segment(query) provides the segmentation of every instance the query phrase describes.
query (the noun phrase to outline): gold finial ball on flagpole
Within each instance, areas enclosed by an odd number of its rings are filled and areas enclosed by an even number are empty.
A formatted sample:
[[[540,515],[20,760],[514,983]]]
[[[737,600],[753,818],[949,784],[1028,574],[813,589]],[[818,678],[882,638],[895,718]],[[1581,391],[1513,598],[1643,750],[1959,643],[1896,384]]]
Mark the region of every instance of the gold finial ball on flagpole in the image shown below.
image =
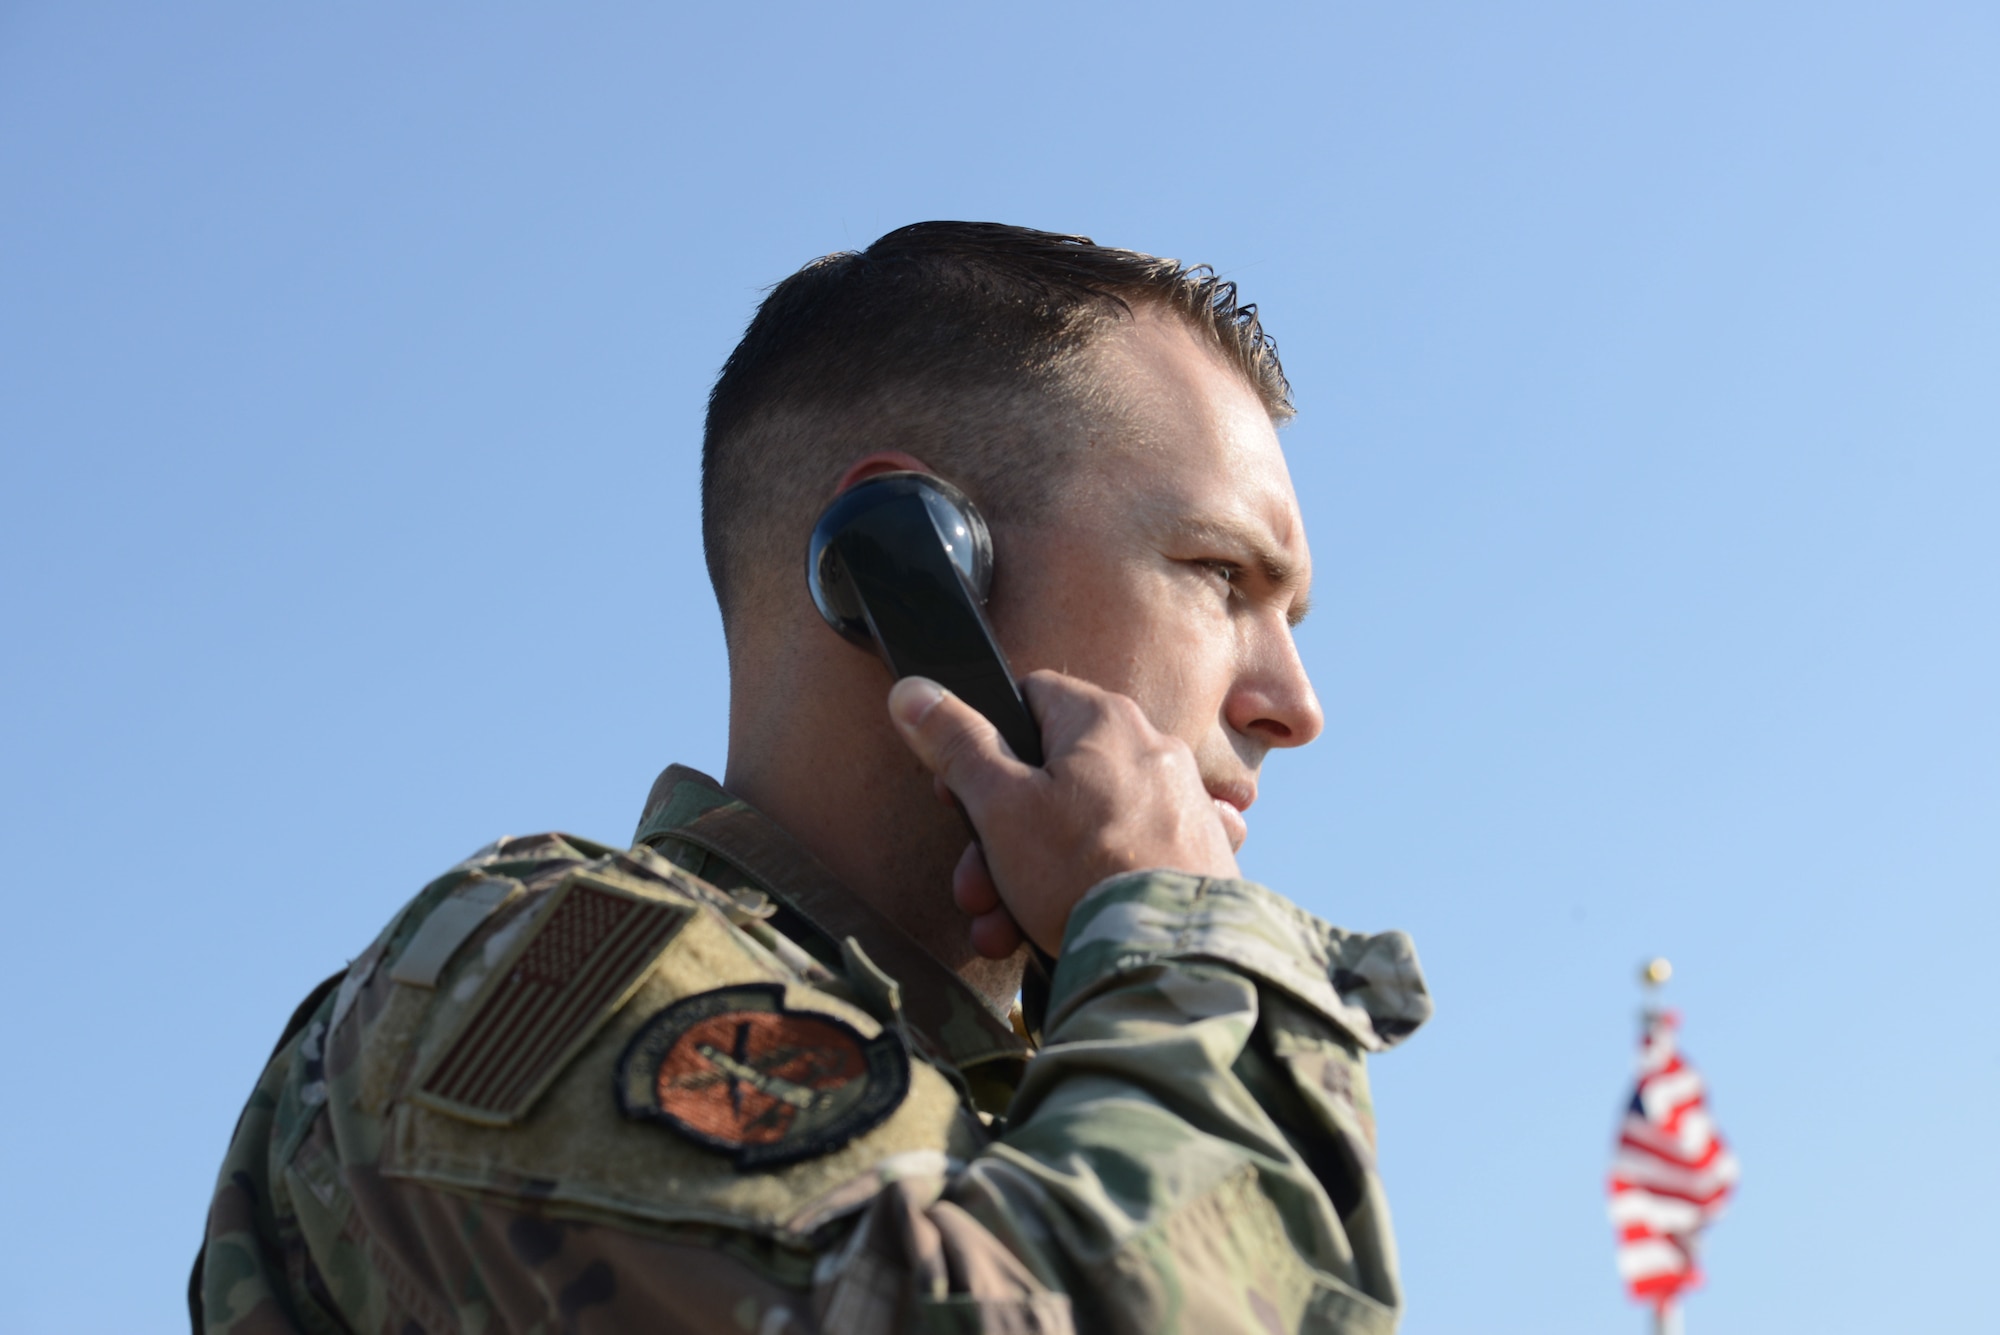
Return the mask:
[[[1641,973],[1641,981],[1649,987],[1657,987],[1669,981],[1673,972],[1671,963],[1664,957],[1655,957],[1643,966]]]

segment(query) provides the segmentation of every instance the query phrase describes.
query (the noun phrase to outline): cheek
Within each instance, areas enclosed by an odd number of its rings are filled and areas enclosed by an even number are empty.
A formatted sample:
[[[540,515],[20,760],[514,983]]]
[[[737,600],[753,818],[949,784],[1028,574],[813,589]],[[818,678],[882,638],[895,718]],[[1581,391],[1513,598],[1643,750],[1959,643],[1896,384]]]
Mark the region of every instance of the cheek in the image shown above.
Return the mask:
[[[1118,690],[1126,674],[1125,661],[1144,656],[1144,617],[1137,612],[1145,601],[1131,571],[1101,551],[1053,541],[996,571],[994,592],[987,609],[1016,674],[1051,668]]]
[[[1156,727],[1189,743],[1200,754],[1204,742],[1221,724],[1232,675],[1225,628],[1196,618],[1181,634],[1156,638],[1151,650],[1133,659],[1127,684],[1120,688],[1138,702]]]
[[[1197,748],[1220,719],[1229,681],[1233,627],[1219,600],[1173,573],[1125,570],[1094,581],[1050,582],[1032,590],[1025,580],[1007,599],[996,594],[993,610],[996,625],[1017,674],[1047,667],[1134,698],[1159,730],[1181,737]]]
[[[1135,698],[1159,730],[1181,737],[1198,751],[1219,725],[1236,670],[1238,626],[1222,599],[1194,581],[1170,576],[1157,580],[1134,602],[1128,636],[1129,652],[1123,661],[1124,683],[1116,688]]]
[[[1156,646],[1145,619],[1134,615],[1134,605],[1121,588],[1100,583],[1095,585],[1067,584],[1047,588],[1037,597],[1026,596],[1004,602],[996,598],[993,609],[995,625],[1017,674],[1047,668],[1079,677],[1109,689],[1127,693],[1141,667],[1156,656]]]

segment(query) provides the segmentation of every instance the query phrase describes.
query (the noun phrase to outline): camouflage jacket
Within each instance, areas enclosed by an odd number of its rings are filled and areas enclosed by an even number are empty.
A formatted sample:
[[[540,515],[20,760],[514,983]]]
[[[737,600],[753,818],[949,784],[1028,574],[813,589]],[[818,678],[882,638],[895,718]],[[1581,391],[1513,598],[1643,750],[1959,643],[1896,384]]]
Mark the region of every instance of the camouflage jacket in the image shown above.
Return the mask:
[[[1403,1038],[1431,1008],[1408,938],[1348,935],[1254,884],[1159,871],[1123,875],[1094,888],[1074,912],[1037,1015],[1011,1023],[897,928],[843,889],[782,831],[699,775],[676,766],[661,776],[629,852],[558,834],[500,840],[427,886],[347,969],[305,1002],[249,1099],[221,1170],[190,1295],[197,1330],[222,1333],[830,1332],[1390,1332],[1401,1304],[1362,1056]]]

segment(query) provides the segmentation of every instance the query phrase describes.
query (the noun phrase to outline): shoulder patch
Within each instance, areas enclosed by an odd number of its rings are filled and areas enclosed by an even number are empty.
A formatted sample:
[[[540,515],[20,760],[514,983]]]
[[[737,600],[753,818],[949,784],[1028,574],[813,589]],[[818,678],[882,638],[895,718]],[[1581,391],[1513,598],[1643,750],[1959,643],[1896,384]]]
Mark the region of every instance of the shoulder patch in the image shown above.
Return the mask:
[[[697,911],[693,903],[639,893],[611,879],[575,871],[558,884],[532,926],[511,943],[414,1089],[413,1100],[443,1113],[490,1125],[509,1125],[521,1119],[563,1068],[634,992],[655,960]]]
[[[687,997],[648,1018],[629,1041],[616,1065],[615,1084],[621,1109],[628,1117],[661,1122],[705,1148],[729,1154],[741,1169],[774,1167],[829,1153],[880,1124],[899,1107],[910,1090],[910,1060],[899,1035],[886,1030],[869,1039],[833,1014],[786,1008],[784,986],[772,983],[719,988]]]

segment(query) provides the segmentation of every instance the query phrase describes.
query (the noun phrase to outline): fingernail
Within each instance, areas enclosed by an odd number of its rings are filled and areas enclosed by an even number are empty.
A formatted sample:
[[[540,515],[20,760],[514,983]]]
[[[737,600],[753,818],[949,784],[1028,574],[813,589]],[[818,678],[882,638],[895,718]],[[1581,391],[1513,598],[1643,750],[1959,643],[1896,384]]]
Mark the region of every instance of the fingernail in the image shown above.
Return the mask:
[[[945,695],[944,689],[934,681],[919,677],[906,677],[897,682],[890,693],[889,705],[892,716],[899,724],[907,728],[915,728]]]

